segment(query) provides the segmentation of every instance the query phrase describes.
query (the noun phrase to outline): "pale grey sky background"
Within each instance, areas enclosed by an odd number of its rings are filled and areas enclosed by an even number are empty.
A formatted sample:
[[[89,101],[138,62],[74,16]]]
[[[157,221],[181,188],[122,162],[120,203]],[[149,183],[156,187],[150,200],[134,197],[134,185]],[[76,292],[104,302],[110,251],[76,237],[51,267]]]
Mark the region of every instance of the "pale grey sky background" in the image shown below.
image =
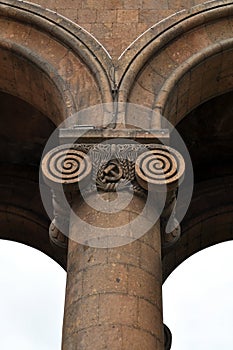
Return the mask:
[[[169,327],[173,334],[173,341],[172,350],[226,350],[233,349],[233,246],[233,242],[231,241],[213,246],[198,253],[189,258],[172,273],[165,283],[163,289],[164,311],[164,321]]]
[[[59,265],[44,254],[34,249],[18,243],[0,240],[0,345],[0,350],[60,350],[65,288],[66,273]]]
[[[17,243],[0,240],[0,278],[1,282],[0,313],[0,350],[60,350],[66,273],[58,264],[42,253],[29,247]],[[202,251],[187,260],[175,270],[165,283],[163,288],[164,298],[164,321],[169,327],[173,334],[173,341],[172,350],[228,350],[233,348],[233,274],[232,270],[233,264],[233,242],[227,242]]]

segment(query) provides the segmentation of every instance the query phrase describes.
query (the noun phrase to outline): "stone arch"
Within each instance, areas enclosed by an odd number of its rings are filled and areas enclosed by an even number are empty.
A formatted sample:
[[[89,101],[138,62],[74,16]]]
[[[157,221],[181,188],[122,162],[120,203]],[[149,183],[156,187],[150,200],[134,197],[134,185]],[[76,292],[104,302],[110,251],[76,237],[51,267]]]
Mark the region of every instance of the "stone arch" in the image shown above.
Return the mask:
[[[39,6],[27,3],[15,1],[0,1],[0,24],[1,80],[1,89],[25,100],[38,108],[57,124],[76,111],[91,105],[112,101],[111,84],[108,78],[109,70],[111,70],[111,60],[104,48],[90,35],[86,31],[62,17],[48,10],[44,10]],[[50,101],[46,101],[46,94]]]
[[[5,0],[0,2],[0,74],[1,132],[0,166],[1,170],[0,189],[1,194],[0,213],[1,222],[0,237],[20,242],[41,250],[62,265],[66,267],[66,251],[50,245],[48,234],[49,221],[42,204],[39,191],[38,176],[38,170],[40,159],[46,140],[57,125],[78,110],[100,103],[112,101],[111,84],[108,78],[108,74],[112,67],[110,58],[101,45],[90,35],[84,30],[64,18],[33,4],[17,1]],[[7,104],[16,106],[13,110],[6,108]]]
[[[0,89],[2,91],[20,98],[34,106],[56,123],[60,123],[67,114],[68,110],[74,111],[74,102],[72,96],[65,85],[63,80],[58,75],[54,81],[50,77],[56,74],[52,66],[41,62],[40,59],[25,48],[15,44],[10,49],[11,43],[7,40],[3,40],[0,44],[1,73],[0,78]],[[66,107],[67,104],[71,107]]]
[[[231,2],[213,1],[193,8],[189,11],[183,11],[153,27],[138,39],[121,57],[121,62],[124,69],[119,77],[120,94],[119,99],[151,108],[166,117],[173,125],[177,125],[190,117],[189,113],[207,101],[211,103],[215,98],[233,90],[233,73],[232,69],[233,49],[232,33],[233,23],[233,7]],[[200,250],[217,243],[232,239],[232,169],[231,162],[228,169],[222,169],[220,159],[218,167],[207,170],[205,179],[196,177],[195,189],[190,208],[182,223],[182,235],[179,241],[171,250],[164,251],[163,263],[164,279],[183,261]],[[153,121],[149,127],[156,126]],[[198,125],[198,133],[201,129],[201,125]],[[209,134],[209,138],[214,137]]]
[[[227,3],[223,1],[214,1],[205,4],[196,6],[188,11],[184,10],[156,25],[142,35],[121,57],[121,63],[124,68],[119,78],[120,90],[120,100],[144,105],[161,113],[175,125],[191,110],[208,99],[230,90],[233,86],[232,73],[232,46],[233,8],[232,3]]]

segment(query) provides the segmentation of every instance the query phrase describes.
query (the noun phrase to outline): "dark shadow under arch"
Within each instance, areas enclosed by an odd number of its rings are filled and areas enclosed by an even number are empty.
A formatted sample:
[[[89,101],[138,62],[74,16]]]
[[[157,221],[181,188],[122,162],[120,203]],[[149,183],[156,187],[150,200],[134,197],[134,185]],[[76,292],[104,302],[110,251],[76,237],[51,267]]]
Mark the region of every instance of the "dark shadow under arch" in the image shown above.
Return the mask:
[[[59,263],[64,269],[66,266],[66,251],[52,246],[49,240],[48,231],[50,222],[41,200],[39,188],[39,168],[42,152],[49,136],[53,131],[55,127],[51,120],[44,115],[39,111],[24,101],[11,95],[4,93],[0,93],[0,105],[1,109],[0,126],[0,238],[19,242],[35,248],[43,252]]]
[[[164,252],[163,266],[164,272],[164,280],[181,263],[190,256],[198,251],[218,243],[233,239],[233,166],[232,162],[233,156],[233,105],[232,101],[233,91],[220,96],[216,97],[201,105],[189,114],[177,125],[177,129],[180,133],[184,140],[190,153],[193,164],[195,181],[193,197],[187,213],[182,223],[182,236],[175,246],[169,251]]]

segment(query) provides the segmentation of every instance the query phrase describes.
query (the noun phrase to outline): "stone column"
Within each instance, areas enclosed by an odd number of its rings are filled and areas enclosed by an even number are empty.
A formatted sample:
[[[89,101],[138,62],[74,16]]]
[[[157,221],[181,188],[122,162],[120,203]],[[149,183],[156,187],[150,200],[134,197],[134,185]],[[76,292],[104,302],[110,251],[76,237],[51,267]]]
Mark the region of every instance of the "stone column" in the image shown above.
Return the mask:
[[[72,145],[73,153],[85,151],[82,157],[87,165],[80,164],[77,168],[79,173],[76,182],[76,189],[73,193],[70,203],[72,210],[70,215],[67,272],[67,282],[62,345],[62,350],[100,350],[105,349],[118,350],[127,350],[131,348],[135,350],[164,350],[164,328],[162,318],[161,233],[160,216],[162,197],[165,198],[163,206],[169,201],[169,205],[174,196],[161,196],[161,187],[169,188],[171,193],[174,189],[184,169],[180,171],[180,164],[173,164],[174,156],[171,162],[172,166],[176,166],[175,177],[171,178],[171,166],[168,179],[161,171],[161,167],[167,168],[158,157],[158,152],[162,157],[166,153],[166,163],[172,150],[168,147],[159,145],[122,145],[110,144],[105,147],[93,145]],[[110,207],[119,195],[126,196],[131,195],[131,199],[125,207],[120,210],[109,212],[98,207],[98,202]],[[85,179],[85,168],[89,169],[92,165],[91,176],[84,186],[80,184]],[[51,153],[44,162],[43,167],[48,170],[48,163],[53,157]],[[66,176],[62,183],[68,187],[71,183]],[[46,178],[55,182],[50,173],[46,170]],[[64,146],[60,146],[63,153]],[[175,157],[178,162],[181,158]],[[91,175],[89,170],[86,175]]]
[[[150,350],[163,349],[163,333],[161,287],[161,260],[160,229],[158,221],[151,230],[143,237],[129,244],[113,248],[97,248],[81,245],[73,240],[69,240],[67,278],[66,301],[63,334],[63,350],[79,349],[92,350],[109,349],[114,350],[131,348],[141,350],[142,348]],[[144,199],[136,196],[132,203],[123,211],[111,218],[112,222],[119,225],[140,213],[141,208],[144,204]],[[77,204],[75,208],[79,216],[97,218],[92,222],[95,226],[103,225],[103,217],[96,215],[90,207],[81,204],[82,208]],[[71,230],[75,230],[75,226],[71,224]]]

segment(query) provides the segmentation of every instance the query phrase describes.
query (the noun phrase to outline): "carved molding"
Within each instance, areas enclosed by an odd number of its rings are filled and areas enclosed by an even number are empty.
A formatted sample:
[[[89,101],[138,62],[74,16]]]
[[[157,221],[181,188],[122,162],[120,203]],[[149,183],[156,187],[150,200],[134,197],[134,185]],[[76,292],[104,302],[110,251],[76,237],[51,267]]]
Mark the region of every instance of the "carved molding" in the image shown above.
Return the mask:
[[[56,227],[58,226],[56,220],[54,219],[51,223],[49,229],[49,236],[51,243],[63,249],[66,249],[68,244],[68,238]]]
[[[60,192],[52,190],[52,198],[53,210],[54,218],[51,223],[49,229],[49,234],[50,240],[54,245],[59,247],[62,248],[66,248],[68,244],[68,238],[60,231],[67,232],[68,232],[69,222],[70,211],[69,210],[68,211],[66,206],[61,205],[62,202],[63,204],[63,199]]]

